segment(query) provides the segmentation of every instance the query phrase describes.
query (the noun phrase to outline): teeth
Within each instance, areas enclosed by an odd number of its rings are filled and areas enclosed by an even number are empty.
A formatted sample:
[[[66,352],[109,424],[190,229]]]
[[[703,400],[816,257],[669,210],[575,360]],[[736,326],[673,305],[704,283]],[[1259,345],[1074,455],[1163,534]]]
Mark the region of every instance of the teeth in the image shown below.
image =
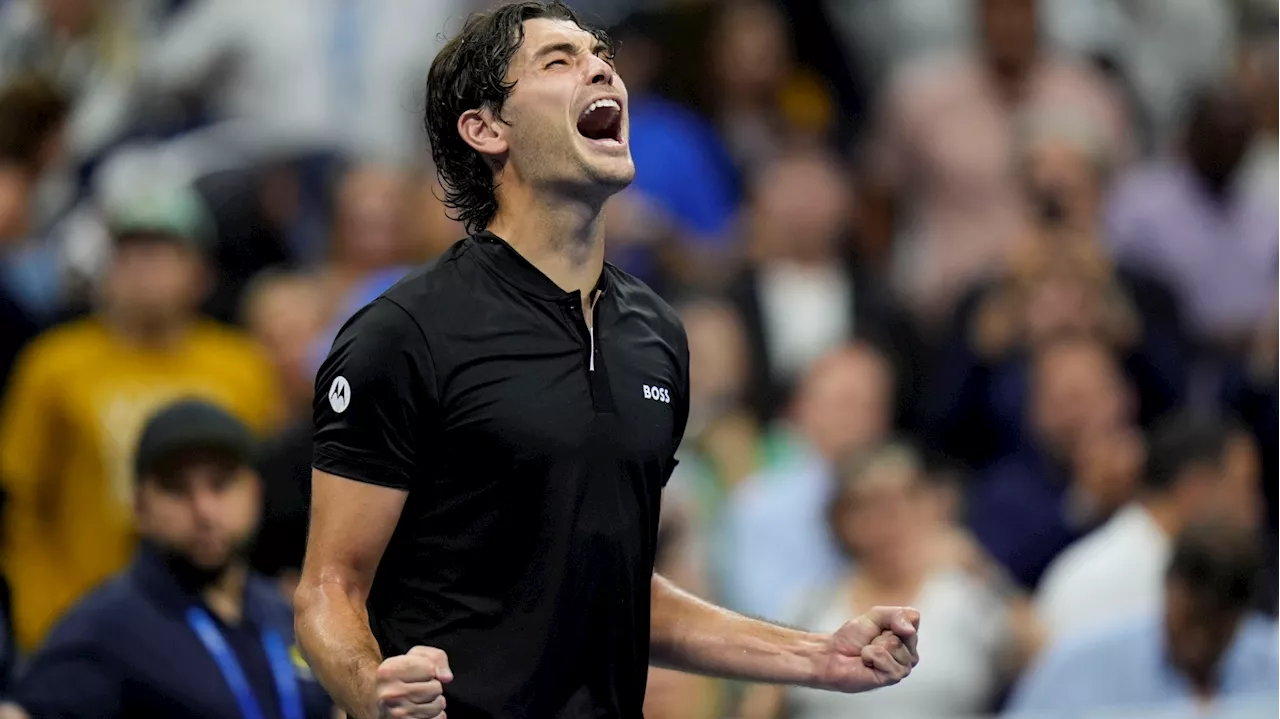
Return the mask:
[[[586,109],[588,113],[603,107],[610,107],[620,110],[620,106],[616,100],[605,98],[606,99],[601,99],[594,102]]]

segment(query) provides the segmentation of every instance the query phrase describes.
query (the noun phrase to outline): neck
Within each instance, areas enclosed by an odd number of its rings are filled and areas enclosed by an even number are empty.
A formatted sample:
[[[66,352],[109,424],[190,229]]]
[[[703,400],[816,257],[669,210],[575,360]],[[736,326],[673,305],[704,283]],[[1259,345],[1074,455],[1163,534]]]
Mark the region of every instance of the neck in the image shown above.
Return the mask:
[[[864,590],[875,597],[880,597],[890,601],[881,601],[886,604],[901,603],[909,603],[914,597],[924,577],[925,568],[922,562],[909,560],[904,562],[867,563],[863,571],[855,574],[855,579],[860,581]]]
[[[1146,511],[1153,521],[1166,536],[1173,537],[1180,532],[1184,524],[1181,513],[1173,500],[1166,498],[1149,497],[1140,501],[1140,506]]]
[[[248,573],[247,566],[241,561],[233,561],[218,578],[203,589],[201,595],[206,605],[225,622],[232,623],[239,622],[243,614],[243,597]]]
[[[165,349],[176,345],[183,337],[187,329],[187,323],[180,320],[164,320],[148,321],[126,316],[122,313],[108,309],[101,314],[104,323],[112,334],[130,345],[147,349]]]
[[[535,193],[525,188],[511,188],[501,193],[499,202],[500,210],[486,228],[505,240],[525,258],[565,291],[580,290],[585,297],[594,288],[603,268],[604,258],[604,238],[603,203]]]

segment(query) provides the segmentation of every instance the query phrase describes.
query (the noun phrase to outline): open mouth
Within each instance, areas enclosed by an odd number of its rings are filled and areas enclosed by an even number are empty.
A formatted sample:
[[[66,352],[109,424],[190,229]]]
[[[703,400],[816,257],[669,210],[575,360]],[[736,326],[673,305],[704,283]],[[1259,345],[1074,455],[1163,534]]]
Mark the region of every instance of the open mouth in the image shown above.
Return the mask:
[[[622,113],[620,104],[617,100],[610,98],[602,98],[590,104],[578,118],[577,129],[584,137],[596,141],[622,145]]]

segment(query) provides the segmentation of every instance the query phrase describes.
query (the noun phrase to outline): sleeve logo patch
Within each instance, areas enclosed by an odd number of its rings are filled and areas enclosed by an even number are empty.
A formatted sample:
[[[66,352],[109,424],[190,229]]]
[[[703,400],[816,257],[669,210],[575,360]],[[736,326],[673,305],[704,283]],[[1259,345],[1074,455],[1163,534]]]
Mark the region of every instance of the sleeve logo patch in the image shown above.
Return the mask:
[[[338,376],[333,381],[328,393],[328,400],[333,411],[337,413],[342,413],[346,410],[350,403],[351,397],[351,389],[347,380],[343,376]]]

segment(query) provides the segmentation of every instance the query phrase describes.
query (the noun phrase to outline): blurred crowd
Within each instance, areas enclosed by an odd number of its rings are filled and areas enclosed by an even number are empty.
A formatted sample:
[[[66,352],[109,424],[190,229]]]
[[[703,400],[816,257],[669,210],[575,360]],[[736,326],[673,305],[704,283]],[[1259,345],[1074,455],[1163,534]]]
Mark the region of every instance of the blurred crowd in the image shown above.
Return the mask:
[[[610,27],[627,87],[636,182],[607,207],[609,260],[657,288],[681,313],[691,344],[690,416],[677,470],[667,489],[657,568],[693,591],[753,615],[826,632],[875,604],[913,604],[923,613],[920,668],[900,687],[854,696],[738,685],[653,670],[645,710],[650,719],[1020,716],[1079,716],[1123,706],[1144,717],[1205,709],[1276,715],[1277,307],[1280,256],[1276,4],[1256,0],[581,0],[569,4]],[[3,663],[17,668],[79,596],[126,565],[137,547],[132,454],[145,419],[167,402],[194,394],[223,405],[259,434],[262,516],[250,563],[289,592],[305,542],[314,372],[347,316],[465,234],[445,213],[420,127],[424,80],[434,52],[481,0],[0,0],[0,445],[5,613],[14,630]]]

